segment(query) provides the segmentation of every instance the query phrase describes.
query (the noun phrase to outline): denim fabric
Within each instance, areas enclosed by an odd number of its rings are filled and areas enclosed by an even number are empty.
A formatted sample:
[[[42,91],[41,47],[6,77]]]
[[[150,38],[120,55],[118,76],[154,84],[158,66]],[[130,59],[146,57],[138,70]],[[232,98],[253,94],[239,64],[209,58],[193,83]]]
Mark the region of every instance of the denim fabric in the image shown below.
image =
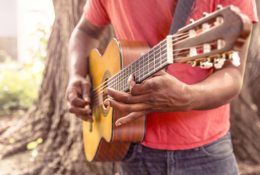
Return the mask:
[[[122,163],[123,172],[121,173],[124,175],[239,175],[237,164],[234,156],[230,133],[228,133],[223,137],[216,141],[210,144],[200,147],[188,150],[173,151],[165,150],[159,150],[153,149],[143,146],[139,144],[132,145],[127,155]]]

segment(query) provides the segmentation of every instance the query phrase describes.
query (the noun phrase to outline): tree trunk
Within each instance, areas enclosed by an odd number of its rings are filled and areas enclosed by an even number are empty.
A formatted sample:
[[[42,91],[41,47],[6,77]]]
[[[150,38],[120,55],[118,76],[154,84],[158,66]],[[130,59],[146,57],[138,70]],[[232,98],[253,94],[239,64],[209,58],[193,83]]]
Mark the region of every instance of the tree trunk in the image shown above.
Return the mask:
[[[36,110],[30,114],[36,116],[36,120],[41,122],[35,130],[40,131],[45,141],[41,149],[41,150],[44,155],[39,163],[40,167],[37,174],[49,175],[50,174],[111,174],[113,170],[113,163],[108,163],[104,164],[98,163],[88,163],[85,159],[83,152],[82,132],[81,121],[77,119],[66,111],[66,107],[65,92],[68,80],[68,43],[71,32],[77,23],[81,15],[85,0],[53,0],[56,18],[50,38],[48,46],[48,58],[47,65]],[[103,41],[110,37],[110,33],[108,30],[103,38]],[[43,163],[47,161],[49,166],[46,167]]]
[[[260,23],[254,26],[251,43],[249,51],[249,55],[247,64],[246,71],[243,88],[239,96],[232,102],[231,107],[231,127],[233,139],[234,146],[234,150],[237,158],[240,163],[250,165],[253,167],[260,165],[260,109],[260,83],[259,85],[260,77],[260,70],[259,72],[260,64],[260,50],[259,52],[260,44],[259,40],[260,28]],[[260,1],[256,1],[258,9],[260,9]],[[260,168],[254,172],[260,174]],[[260,11],[258,11],[258,16],[260,16]],[[249,175],[250,174],[255,174],[250,171]]]
[[[30,142],[42,138],[44,142],[36,150],[38,154],[29,171],[25,170],[20,174],[38,174],[42,175],[57,174],[75,174],[79,175],[88,174],[95,174],[106,175],[113,174],[120,169],[118,164],[115,168],[114,163],[88,163],[85,159],[83,152],[81,121],[67,112],[66,107],[65,92],[68,80],[68,53],[67,51],[69,38],[72,31],[80,17],[86,0],[53,0],[56,18],[48,45],[48,57],[44,77],[38,99],[35,105],[31,109],[26,116],[21,119],[20,123],[4,132],[0,141],[0,149],[5,150],[0,152],[0,156],[4,157],[18,152],[26,150],[26,145]],[[260,71],[258,70],[260,66],[260,52],[258,48],[260,48],[260,44],[257,39],[260,32],[258,27],[254,30],[252,43],[250,50],[250,54],[247,66],[246,76],[241,95],[232,102],[232,129],[235,152],[239,162],[246,163],[253,165],[260,165],[260,128],[259,115],[260,101],[258,97],[260,96],[260,85],[257,80],[260,80]],[[103,48],[111,36],[112,30],[108,29],[101,40]],[[8,140],[11,136],[16,143],[9,145]],[[260,3],[257,3],[258,7],[260,7]]]
[[[38,155],[30,169],[27,168],[22,174],[39,174],[43,175],[58,174],[69,174],[67,175],[76,174],[78,175],[83,174],[104,174],[108,175],[114,173],[114,163],[88,163],[85,159],[83,152],[82,131],[82,126],[81,121],[67,112],[66,107],[65,91],[68,81],[68,43],[71,33],[81,16],[85,0],[53,0],[54,7],[56,16],[51,35],[48,44],[48,52],[45,72],[38,99],[35,105],[28,114],[27,119],[23,119],[20,125],[12,130],[18,130],[19,134],[16,136],[12,134],[12,136],[17,143],[5,147],[5,152],[2,153],[2,157],[22,151],[26,150],[26,145],[30,142],[42,138],[44,142],[37,150]],[[108,41],[111,36],[111,30],[109,29],[103,34],[101,46],[106,45],[104,41]],[[11,135],[6,132],[5,135]],[[28,121],[25,125],[24,121]]]

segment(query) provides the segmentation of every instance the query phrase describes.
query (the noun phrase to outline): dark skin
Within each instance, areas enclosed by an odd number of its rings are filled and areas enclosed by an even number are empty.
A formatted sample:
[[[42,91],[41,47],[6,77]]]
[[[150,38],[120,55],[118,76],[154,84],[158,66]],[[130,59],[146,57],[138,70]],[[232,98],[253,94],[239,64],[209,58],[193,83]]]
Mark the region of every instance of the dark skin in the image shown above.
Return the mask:
[[[93,25],[86,21],[84,16],[82,16],[79,22],[72,33],[69,45],[70,71],[70,77],[66,92],[66,96],[68,103],[68,110],[73,113],[78,117],[86,121],[91,119],[91,113],[90,104],[91,102],[90,97],[90,92],[91,84],[89,80],[85,78],[87,75],[88,70],[87,69],[87,57],[91,49],[98,46],[98,40],[101,35],[104,28],[97,27]]]
[[[237,95],[238,95],[242,87],[248,48],[250,39],[248,39],[239,53],[241,60],[241,65],[238,67],[233,66],[231,63],[227,63],[222,69],[216,71],[204,80],[194,85],[189,85],[182,82],[162,70],[140,84],[136,84],[133,78],[130,78],[129,85],[131,90],[129,93],[116,91],[116,90],[109,88],[108,93],[112,98],[104,102],[115,109],[128,112],[129,114],[116,121],[116,125],[120,125],[125,124],[142,116],[146,113],[157,111],[163,112],[174,111],[205,110],[212,109],[228,103]],[[69,111],[75,114],[80,118],[86,121],[91,119],[91,113],[90,106],[91,102],[89,98],[91,83],[84,78],[87,74],[87,59],[86,59],[90,49],[96,47],[98,38],[104,29],[89,24],[83,16],[75,29],[71,37],[70,44],[70,56],[71,64],[70,79],[67,91],[67,95]]]

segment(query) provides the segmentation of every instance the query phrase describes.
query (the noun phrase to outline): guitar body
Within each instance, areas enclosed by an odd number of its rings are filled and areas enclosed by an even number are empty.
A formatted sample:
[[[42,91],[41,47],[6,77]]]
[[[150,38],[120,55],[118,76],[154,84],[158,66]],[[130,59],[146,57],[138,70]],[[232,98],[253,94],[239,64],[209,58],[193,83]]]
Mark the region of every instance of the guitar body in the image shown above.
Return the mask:
[[[128,114],[120,111],[117,111],[109,107],[108,108],[103,105],[104,100],[107,98],[106,94],[100,90],[96,101],[92,102],[93,106],[92,112],[93,122],[83,122],[83,134],[85,154],[88,161],[108,161],[112,160],[115,161],[122,160],[128,150],[131,143],[134,142],[138,142],[142,141],[145,133],[145,117],[142,117],[128,124],[117,127],[115,125],[115,121],[121,117],[122,117]],[[123,68],[132,62],[142,54],[149,49],[145,44],[138,42],[128,42],[124,41],[120,42],[115,39],[113,39],[109,44],[104,54],[102,56],[97,49],[91,51],[89,58],[89,73],[92,83],[92,88],[94,89],[99,87],[102,83],[105,84],[106,80],[117,73]]]

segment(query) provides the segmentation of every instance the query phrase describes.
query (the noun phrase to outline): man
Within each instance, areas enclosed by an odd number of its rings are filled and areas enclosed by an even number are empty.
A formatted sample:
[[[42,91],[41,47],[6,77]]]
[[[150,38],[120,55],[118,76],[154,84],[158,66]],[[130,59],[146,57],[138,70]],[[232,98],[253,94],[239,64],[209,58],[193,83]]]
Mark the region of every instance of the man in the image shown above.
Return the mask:
[[[122,125],[146,113],[147,119],[146,134],[144,140],[141,144],[133,145],[130,149],[122,164],[125,174],[152,174],[215,175],[239,174],[233,151],[229,131],[229,101],[238,94],[242,85],[249,40],[248,38],[240,53],[241,64],[238,68],[230,64],[226,64],[223,69],[212,72],[211,69],[194,68],[188,65],[178,64],[170,65],[165,71],[161,71],[138,85],[131,79],[131,93],[119,92],[108,88],[108,94],[113,98],[105,102],[116,109],[128,111],[130,114],[117,121],[115,125]],[[153,46],[166,37],[169,30],[177,0],[124,0],[120,1],[106,0],[88,0],[82,17],[72,34],[69,47],[71,64],[70,79],[67,91],[67,96],[70,111],[83,120],[91,120],[91,115],[89,91],[92,85],[85,78],[87,74],[87,57],[90,49],[97,47],[99,37],[106,26],[111,23],[118,39],[143,41]],[[218,4],[225,6],[232,4],[237,6],[253,21],[257,21],[254,0],[196,0],[190,17],[196,20],[200,18],[204,12],[213,12]]]

